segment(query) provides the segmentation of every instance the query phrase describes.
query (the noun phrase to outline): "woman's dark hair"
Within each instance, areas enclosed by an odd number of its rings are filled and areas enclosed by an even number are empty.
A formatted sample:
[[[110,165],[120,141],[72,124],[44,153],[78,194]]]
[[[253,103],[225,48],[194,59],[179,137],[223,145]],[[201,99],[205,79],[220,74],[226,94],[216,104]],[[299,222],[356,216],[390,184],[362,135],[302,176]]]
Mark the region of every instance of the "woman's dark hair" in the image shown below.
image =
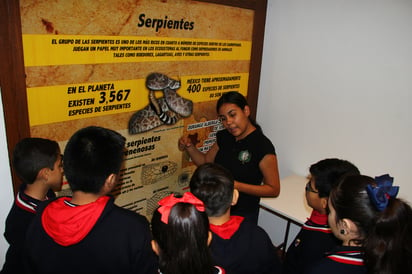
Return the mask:
[[[412,258],[412,210],[410,206],[400,199],[394,198],[389,198],[389,202],[386,208],[382,211],[377,210],[371,202],[366,190],[367,185],[376,185],[375,179],[362,175],[355,175],[343,178],[336,188],[332,189],[330,196],[330,201],[336,212],[336,221],[346,218],[354,222],[358,229],[359,235],[359,239],[353,239],[354,243],[362,245],[365,251],[365,263],[369,273],[378,274],[407,273],[412,273],[412,264],[410,259]]]
[[[63,164],[66,178],[67,178],[72,191],[82,191],[88,193],[99,193],[107,177],[111,174],[118,174],[123,161],[125,138],[118,133],[112,130],[100,127],[90,126],[79,130],[70,138],[65,148]]]
[[[209,226],[208,218],[205,212],[198,211],[195,206],[189,203],[180,202],[174,205],[171,209],[167,224],[161,221],[161,214],[156,209],[152,217],[151,223],[153,238],[157,243],[159,248],[159,265],[160,271],[164,274],[191,274],[195,273],[204,274],[211,274],[213,267],[212,261],[208,246]]]
[[[246,99],[241,93],[234,91],[228,91],[230,92],[223,93],[223,94],[218,100],[216,106],[216,112],[219,113],[219,110],[222,105],[227,103],[236,105],[243,110],[244,110],[245,106],[249,106],[249,105]],[[253,118],[249,116],[249,117],[250,122],[259,130],[263,130],[261,128]]]
[[[25,138],[19,141],[14,148],[13,153],[13,157],[12,161],[14,170],[24,183],[31,184],[35,181],[38,174],[41,169],[46,168],[54,169],[54,165],[60,152],[59,146],[57,142],[52,140],[40,138]]]

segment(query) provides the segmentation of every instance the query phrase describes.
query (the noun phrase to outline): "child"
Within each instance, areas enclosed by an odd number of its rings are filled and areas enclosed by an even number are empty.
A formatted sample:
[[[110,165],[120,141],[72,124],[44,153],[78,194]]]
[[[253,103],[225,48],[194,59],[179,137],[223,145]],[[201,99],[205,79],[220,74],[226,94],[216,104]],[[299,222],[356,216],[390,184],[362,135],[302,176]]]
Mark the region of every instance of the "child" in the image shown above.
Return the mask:
[[[327,222],[327,204],[330,191],[333,185],[337,184],[340,178],[345,175],[352,174],[359,174],[358,168],[348,161],[334,158],[322,160],[310,166],[310,179],[306,186],[306,199],[309,206],[313,209],[310,217],[301,228],[294,241],[290,246],[287,251],[283,265],[283,273],[288,274],[293,274],[302,273],[312,264],[323,257],[325,252],[340,244],[340,240],[333,236],[332,232]]]
[[[213,265],[208,247],[211,237],[208,220],[204,211],[204,207],[203,203],[189,192],[186,192],[181,198],[177,198],[173,194],[159,201],[160,207],[154,212],[151,223],[153,236],[152,247],[159,257],[159,272],[165,274],[212,274],[219,273],[223,274],[226,272],[221,268]]]
[[[60,149],[58,143],[51,140],[40,138],[25,138],[18,142],[13,150],[12,165],[18,177],[22,180],[22,184],[6,220],[5,231],[4,235],[10,246],[9,247],[6,256],[6,260],[1,273],[18,273],[21,268],[20,264],[21,260],[20,256],[23,246],[27,228],[34,217],[38,206],[42,201],[54,198],[56,196],[54,192],[60,190],[63,177],[62,159]]]
[[[206,212],[209,218],[210,226],[213,236],[210,248],[215,263],[222,266],[229,273],[257,273],[261,274],[270,273],[280,273],[280,261],[268,235],[265,231],[254,223],[246,220],[240,216],[231,216],[231,206],[237,203],[238,192],[234,187],[234,179],[230,172],[217,164],[211,163],[207,163],[198,167],[191,178],[190,185],[190,189],[194,195],[204,202],[206,208]]]
[[[24,263],[27,273],[117,273],[154,273],[157,269],[156,257],[150,246],[151,237],[149,225],[145,217],[133,212],[115,205],[112,197],[107,196],[118,182],[118,174],[123,161],[125,138],[116,132],[105,128],[91,126],[79,130],[70,138],[65,148],[63,163],[67,180],[73,193],[73,197],[61,197],[45,205],[33,221],[27,232],[27,243],[25,247],[25,259]]]
[[[336,274],[345,273],[355,274],[360,273],[371,273],[375,274],[392,273],[412,273],[412,252],[411,248],[412,242],[412,210],[410,206],[400,199],[396,198],[399,188],[392,186],[393,178],[388,175],[379,176],[374,179],[367,176],[358,175],[345,177],[331,192],[329,199],[329,223],[335,236],[342,240],[342,245],[335,248],[308,273],[332,273]]]

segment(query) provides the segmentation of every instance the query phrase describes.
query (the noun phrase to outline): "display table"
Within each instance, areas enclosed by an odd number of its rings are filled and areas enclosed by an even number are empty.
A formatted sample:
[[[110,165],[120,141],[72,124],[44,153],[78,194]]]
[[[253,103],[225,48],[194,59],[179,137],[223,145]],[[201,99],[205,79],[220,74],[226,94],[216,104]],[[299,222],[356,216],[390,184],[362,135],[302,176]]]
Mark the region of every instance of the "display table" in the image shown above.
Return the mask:
[[[292,223],[301,226],[307,219],[310,215],[312,210],[307,204],[305,196],[305,185],[308,180],[305,176],[293,175],[284,178],[280,180],[280,195],[275,198],[261,198],[260,205],[261,209],[265,210],[286,220],[287,222],[286,230],[283,243],[278,248],[284,249],[288,241],[290,225]]]

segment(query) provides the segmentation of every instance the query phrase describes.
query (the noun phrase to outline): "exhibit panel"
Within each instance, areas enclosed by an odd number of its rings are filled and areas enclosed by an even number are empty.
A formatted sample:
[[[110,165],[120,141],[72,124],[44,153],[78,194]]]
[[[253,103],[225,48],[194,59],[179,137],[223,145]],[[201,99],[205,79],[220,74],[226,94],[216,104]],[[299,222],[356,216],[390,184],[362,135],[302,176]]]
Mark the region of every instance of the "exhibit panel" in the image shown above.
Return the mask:
[[[125,161],[120,175],[120,182],[114,192],[117,204],[149,217],[159,199],[173,192],[181,193],[187,191],[190,177],[195,167],[186,154],[178,150],[177,143],[181,136],[188,135],[199,150],[206,152],[215,141],[216,132],[224,127],[218,122],[215,107],[216,101],[224,92],[237,91],[246,95],[255,115],[259,80],[266,5],[265,1],[185,1],[75,1],[20,0],[21,37],[25,87],[21,96],[27,101],[27,114],[20,118],[28,123],[27,135],[53,139],[59,142],[62,150],[72,134],[80,128],[91,125],[106,127],[117,131],[126,137]],[[60,195],[70,195],[69,185],[65,181]]]

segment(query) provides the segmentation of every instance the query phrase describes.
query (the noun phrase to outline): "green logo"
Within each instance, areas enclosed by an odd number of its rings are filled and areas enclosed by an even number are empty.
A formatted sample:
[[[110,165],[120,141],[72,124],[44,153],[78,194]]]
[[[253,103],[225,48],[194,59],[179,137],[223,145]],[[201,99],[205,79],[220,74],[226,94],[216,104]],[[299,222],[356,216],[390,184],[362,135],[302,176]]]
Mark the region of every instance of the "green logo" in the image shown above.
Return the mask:
[[[250,155],[249,151],[245,150],[244,151],[240,151],[238,155],[238,160],[243,164],[248,163],[251,159],[251,153]]]

